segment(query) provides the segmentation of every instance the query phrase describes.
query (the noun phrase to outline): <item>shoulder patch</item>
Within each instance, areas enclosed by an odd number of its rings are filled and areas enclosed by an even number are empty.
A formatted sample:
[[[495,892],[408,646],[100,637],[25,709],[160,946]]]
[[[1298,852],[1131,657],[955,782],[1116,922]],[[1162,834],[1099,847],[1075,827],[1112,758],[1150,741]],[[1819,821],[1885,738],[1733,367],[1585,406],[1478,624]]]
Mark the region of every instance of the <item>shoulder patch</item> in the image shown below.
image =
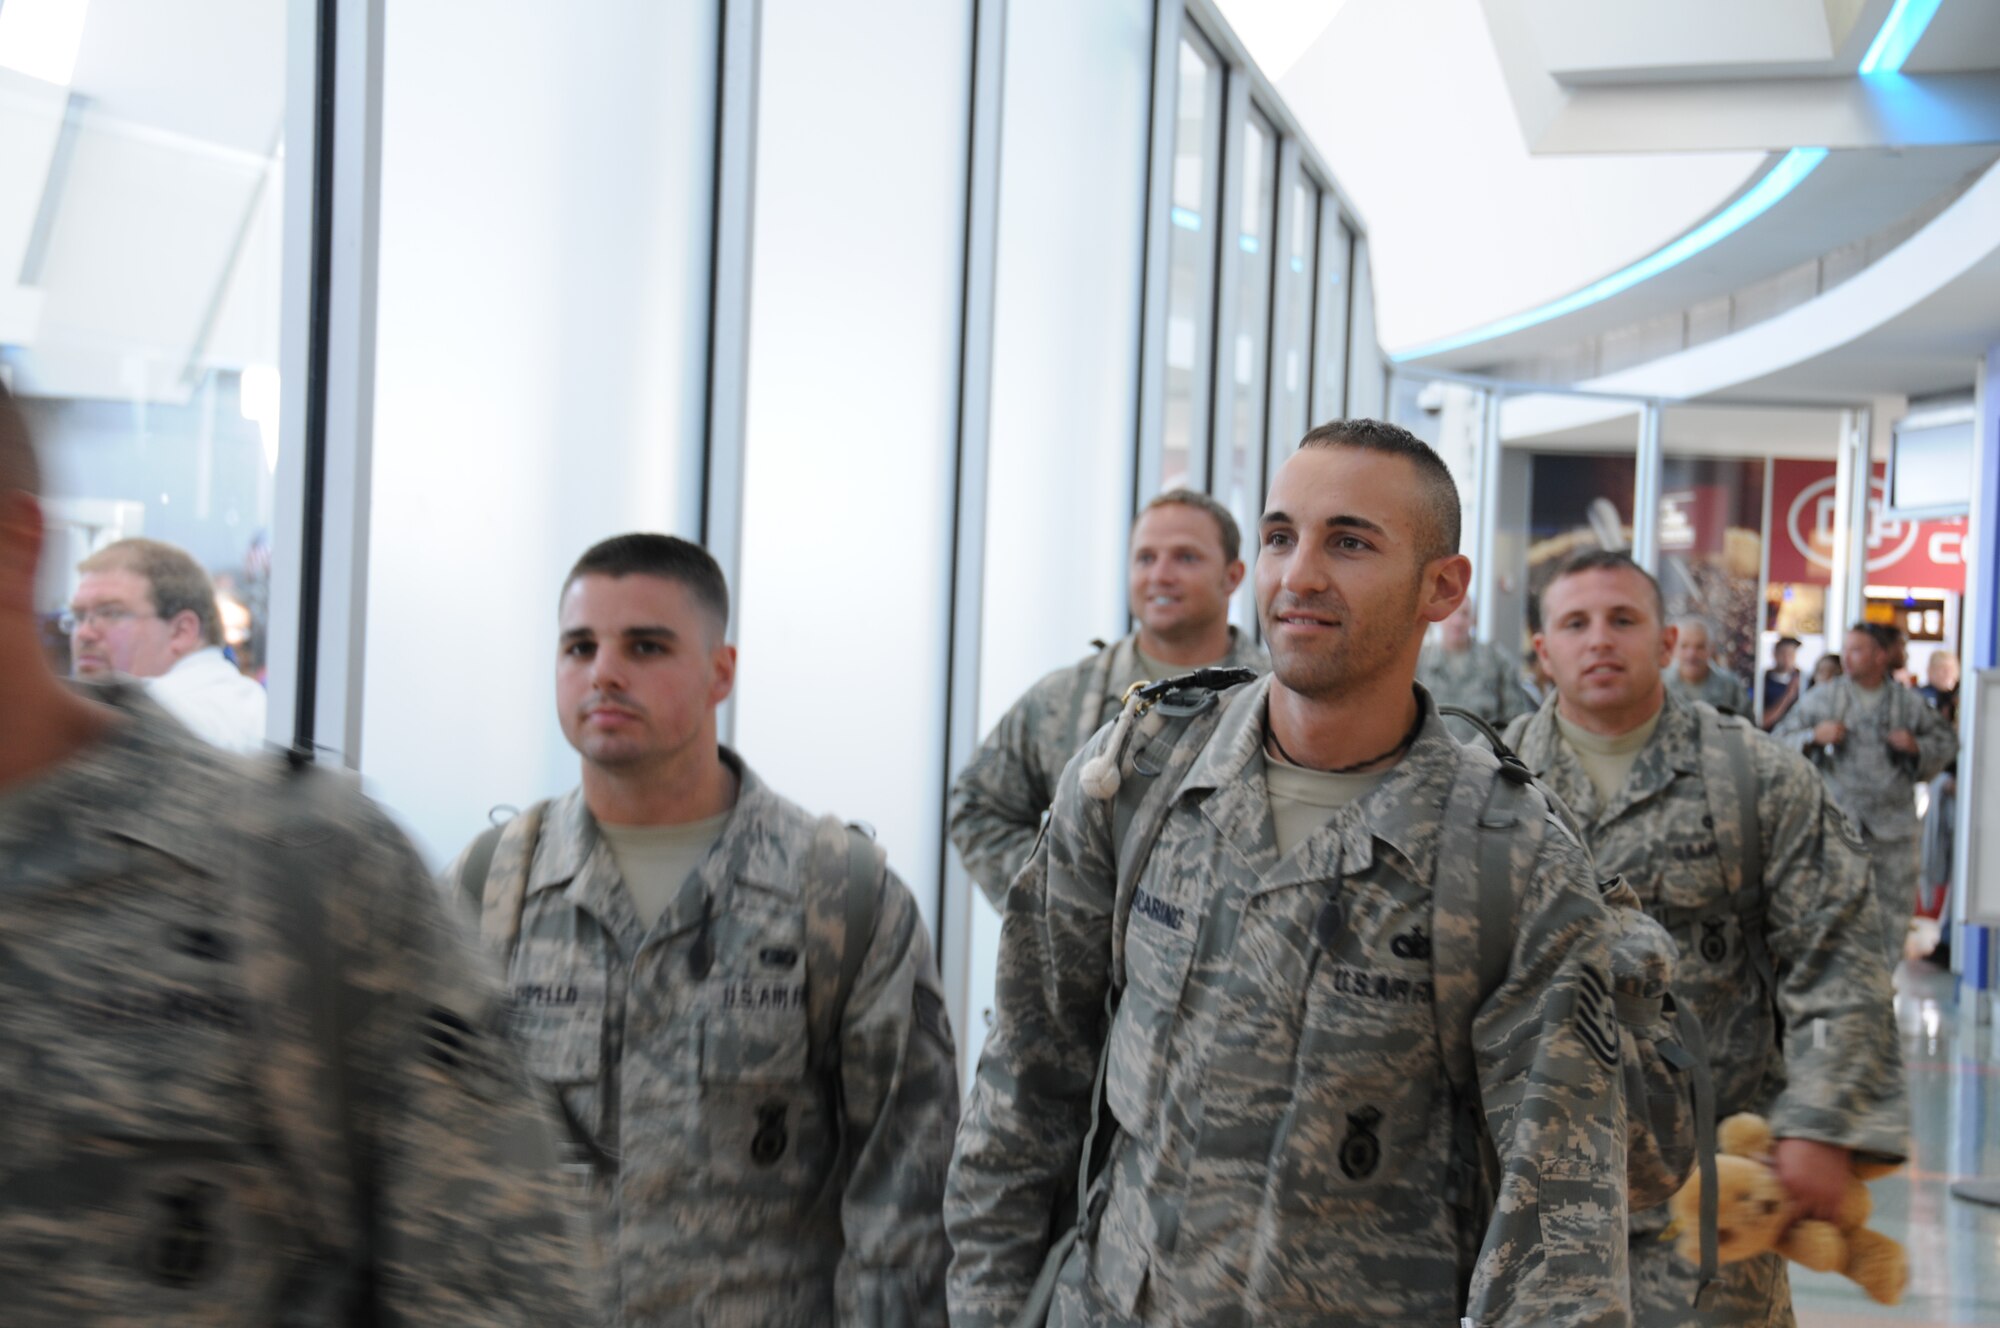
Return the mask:
[[[1595,1058],[1607,1069],[1616,1067],[1619,1059],[1619,1029],[1610,986],[1604,975],[1591,965],[1583,965],[1579,976],[1575,1009],[1576,1025],[1579,1038]]]

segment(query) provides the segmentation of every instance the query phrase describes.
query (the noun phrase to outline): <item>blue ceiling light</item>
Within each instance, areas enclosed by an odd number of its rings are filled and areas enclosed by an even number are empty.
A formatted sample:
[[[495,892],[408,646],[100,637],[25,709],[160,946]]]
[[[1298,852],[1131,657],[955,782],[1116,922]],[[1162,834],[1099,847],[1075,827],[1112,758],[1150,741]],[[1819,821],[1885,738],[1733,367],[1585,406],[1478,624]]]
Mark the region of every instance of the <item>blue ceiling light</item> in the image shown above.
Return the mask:
[[[1714,216],[1661,249],[1567,296],[1466,332],[1389,355],[1390,361],[1399,363],[1452,351],[1528,328],[1600,302],[1681,263],[1736,232],[1784,198],[1825,160],[1829,150],[1816,147],[1791,149],[1753,186]],[[1857,69],[1864,76],[1897,75],[1940,7],[1942,0],[1897,0]]]
[[[1395,362],[1439,354],[1512,333],[1576,311],[1613,296],[1683,262],[1739,230],[1781,200],[1827,158],[1827,148],[1801,148],[1790,151],[1752,187],[1705,222],[1646,257],[1562,298],[1472,330],[1390,355]]]
[[[1863,76],[1897,74],[1925,32],[1943,0],[1896,0],[1891,12],[1866,52],[1858,68],[1858,73]]]

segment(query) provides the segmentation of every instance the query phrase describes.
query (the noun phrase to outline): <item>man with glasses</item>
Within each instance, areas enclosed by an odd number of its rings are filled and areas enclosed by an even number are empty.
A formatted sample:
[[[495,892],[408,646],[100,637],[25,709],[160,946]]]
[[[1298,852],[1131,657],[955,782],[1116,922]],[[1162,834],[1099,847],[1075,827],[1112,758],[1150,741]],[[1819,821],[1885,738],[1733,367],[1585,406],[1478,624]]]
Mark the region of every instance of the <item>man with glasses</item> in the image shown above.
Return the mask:
[[[117,541],[80,563],[81,579],[63,623],[71,638],[73,664],[79,677],[105,680],[117,674],[148,681],[152,698],[202,739],[226,750],[254,753],[265,743],[266,695],[262,687],[239,672],[224,655],[221,621],[214,586],[205,570],[185,550],[160,541],[136,538]]]

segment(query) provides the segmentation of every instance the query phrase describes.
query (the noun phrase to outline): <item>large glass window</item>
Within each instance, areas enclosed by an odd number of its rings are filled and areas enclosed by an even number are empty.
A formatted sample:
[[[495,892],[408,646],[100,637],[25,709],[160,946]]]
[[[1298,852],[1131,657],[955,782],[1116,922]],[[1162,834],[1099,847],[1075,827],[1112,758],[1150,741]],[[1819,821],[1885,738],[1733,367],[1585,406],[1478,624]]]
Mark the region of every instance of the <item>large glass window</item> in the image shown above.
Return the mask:
[[[1314,425],[1342,417],[1346,412],[1346,375],[1349,308],[1349,275],[1353,242],[1352,233],[1341,219],[1333,196],[1322,195],[1315,300],[1310,423]]]
[[[1276,200],[1277,136],[1267,121],[1254,111],[1245,120],[1238,163],[1241,171],[1237,231],[1225,255],[1235,266],[1234,298],[1229,337],[1217,374],[1228,381],[1228,415],[1218,423],[1223,431],[1215,489],[1245,531],[1251,528],[1260,509],[1263,484],[1262,469]],[[1251,587],[1247,579],[1231,609],[1240,626],[1255,617]]]
[[[1275,456],[1284,453],[1310,427],[1308,420],[1314,310],[1314,260],[1319,228],[1319,191],[1309,178],[1299,172],[1286,191],[1287,241],[1276,270],[1281,322],[1273,352],[1271,434]]]
[[[181,7],[45,2],[0,6],[0,194],[0,375],[18,395],[44,455],[50,536],[35,604],[52,657],[68,670],[73,652],[58,620],[78,586],[77,562],[114,540],[139,536],[179,545],[215,579],[225,660],[263,681],[277,459],[287,5],[238,6],[223,40],[211,26],[177,21]]]
[[[934,920],[941,865],[951,567],[952,447],[956,436],[972,29],[970,5],[919,0],[768,0],[762,5],[753,284],[750,324],[736,731],[744,756],[778,791],[816,811],[834,811],[876,826],[892,866],[911,884],[927,917]],[[894,682],[885,690],[884,661],[894,661]]]
[[[523,805],[575,785],[578,761],[557,726],[553,696],[558,592],[570,564],[597,539],[637,529],[697,534],[715,93],[717,5],[590,0],[576,7],[492,6],[480,0],[428,0],[396,8],[384,34],[383,134],[368,604],[361,770],[435,860],[447,860],[484,826],[495,804]],[[420,642],[478,641],[478,667],[444,672],[414,667]],[[481,58],[466,59],[466,34],[477,31]]]
[[[1122,635],[1127,617],[1124,569],[1127,532],[1120,518],[1132,494],[1139,363],[1132,319],[1141,297],[1148,80],[1152,65],[1151,0],[1011,0],[1007,21],[990,434],[977,729],[982,738],[1038,677],[1087,653],[1091,639]],[[983,895],[972,889],[964,1023],[956,1030],[968,1084],[991,1017],[1002,922]],[[1088,135],[1074,132],[1081,122],[1098,127]]]
[[[1204,40],[1191,34],[1182,39],[1179,56],[1176,130],[1171,201],[1162,488],[1205,484],[1206,474],[1194,474],[1206,449],[1212,332],[1215,245],[1212,231],[1218,222],[1224,73],[1220,62]]]

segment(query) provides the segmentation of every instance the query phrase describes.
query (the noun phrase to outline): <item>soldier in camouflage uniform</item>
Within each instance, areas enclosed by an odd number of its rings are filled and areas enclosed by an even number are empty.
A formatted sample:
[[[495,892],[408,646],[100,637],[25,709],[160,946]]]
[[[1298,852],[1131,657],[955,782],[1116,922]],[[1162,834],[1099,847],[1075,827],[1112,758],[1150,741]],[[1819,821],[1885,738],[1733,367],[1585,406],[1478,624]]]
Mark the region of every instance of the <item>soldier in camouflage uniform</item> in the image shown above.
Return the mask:
[[[1620,874],[1681,944],[1674,992],[1690,1003],[1705,1028],[1718,1118],[1749,1110],[1768,1116],[1777,1137],[1777,1172],[1809,1213],[1828,1216],[1844,1189],[1850,1152],[1899,1161],[1906,1151],[1906,1095],[1888,976],[1878,957],[1864,860],[1851,828],[1807,763],[1741,722],[1662,688],[1661,671],[1672,653],[1673,629],[1662,629],[1658,584],[1625,555],[1594,550],[1565,563],[1544,591],[1538,649],[1556,681],[1557,695],[1508,733],[1525,762],[1576,813],[1600,872]],[[1786,1326],[1793,1324],[1784,1260],[1775,1253],[1723,1266],[1715,1288],[1696,1312],[1697,1272],[1660,1236],[1669,1218],[1662,1207],[1633,1214],[1631,1258],[1635,1322],[1655,1328],[1685,1325]],[[1738,790],[1709,788],[1709,780],[1733,770],[1718,725],[1734,725],[1753,778],[1756,824],[1745,827]]]
[[[827,825],[780,796],[716,739],[715,708],[731,691],[736,651],[726,643],[727,593],[719,568],[701,548],[663,535],[609,539],[583,555],[564,587],[557,686],[560,723],[582,758],[582,787],[526,813],[490,847],[491,867],[479,871],[464,856],[445,874],[501,948],[530,1070],[558,1093],[582,1156],[590,1160],[621,1324],[634,1328],[909,1328],[942,1323],[947,1260],[940,1201],[959,1105],[955,1052],[923,921],[911,894],[867,841],[832,821],[833,878],[814,866]],[[488,883],[509,881],[519,893],[499,898]]]
[[[1467,709],[1498,729],[1534,708],[1522,682],[1521,671],[1505,653],[1493,644],[1474,640],[1473,633],[1476,616],[1470,600],[1439,626],[1436,639],[1425,644],[1418,663],[1417,679],[1439,704]]]
[[[1773,732],[1775,740],[1802,751],[1819,766],[1837,803],[1859,823],[1869,842],[1883,951],[1891,970],[1900,961],[1915,902],[1921,851],[1920,827],[1915,808],[1915,788],[1947,768],[1958,752],[1957,732],[1915,692],[1889,677],[1890,663],[1901,645],[1898,629],[1859,622],[1847,634],[1842,653],[1846,673],[1806,692]]]
[[[17,1328],[149,1323],[269,1328],[269,1324],[584,1325],[602,1321],[581,1284],[581,1233],[570,1217],[549,1128],[501,1028],[502,993],[437,900],[411,847],[385,816],[331,775],[223,754],[199,742],[131,681],[63,687],[42,658],[32,598],[42,530],[34,462],[18,412],[0,389],[0,1011],[0,1318]]]
[[[1748,688],[1727,670],[1715,663],[1712,646],[1713,633],[1705,620],[1693,615],[1676,620],[1676,642],[1673,653],[1675,666],[1664,673],[1666,689],[1684,702],[1700,701],[1729,714],[1750,716]]]
[[[948,828],[969,873],[996,909],[1027,858],[1053,797],[1057,778],[1072,754],[1116,712],[1132,683],[1185,673],[1206,665],[1268,669],[1265,653],[1227,621],[1228,601],[1244,575],[1238,528],[1228,509],[1206,495],[1178,488],[1150,501],[1133,528],[1129,564],[1130,606],[1140,626],[1133,634],[1041,679],[1005,713],[953,787]]]
[[[1457,492],[1436,454],[1402,430],[1367,420],[1317,428],[1277,477],[1263,522],[1257,596],[1275,676],[1236,689],[1178,789],[1136,886],[1122,938],[1112,931],[1119,870],[1109,803],[1084,793],[1081,757],[1063,772],[1047,832],[1006,899],[996,1029],[986,1046],[954,1160],[946,1210],[954,1251],[950,1307],[955,1328],[1005,1326],[1020,1309],[1051,1245],[1051,1204],[1073,1176],[1094,1100],[1093,1069],[1109,1039],[1104,1099],[1116,1132],[1105,1174],[1086,1207],[1099,1215],[1062,1264],[1049,1322],[1067,1327],[1127,1325],[1377,1324],[1620,1325],[1627,1323],[1624,1097],[1615,1059],[1591,1050],[1581,1022],[1606,969],[1613,926],[1584,851],[1551,824],[1537,841],[1506,973],[1469,1031],[1485,1113],[1505,1181],[1487,1226],[1466,1231],[1446,1197],[1455,1150],[1431,966],[1432,872],[1468,867],[1439,861],[1446,795],[1469,753],[1450,738],[1413,676],[1424,629],[1463,597],[1470,564],[1457,554]],[[1103,1022],[1116,954],[1127,980],[1112,1023]]]

